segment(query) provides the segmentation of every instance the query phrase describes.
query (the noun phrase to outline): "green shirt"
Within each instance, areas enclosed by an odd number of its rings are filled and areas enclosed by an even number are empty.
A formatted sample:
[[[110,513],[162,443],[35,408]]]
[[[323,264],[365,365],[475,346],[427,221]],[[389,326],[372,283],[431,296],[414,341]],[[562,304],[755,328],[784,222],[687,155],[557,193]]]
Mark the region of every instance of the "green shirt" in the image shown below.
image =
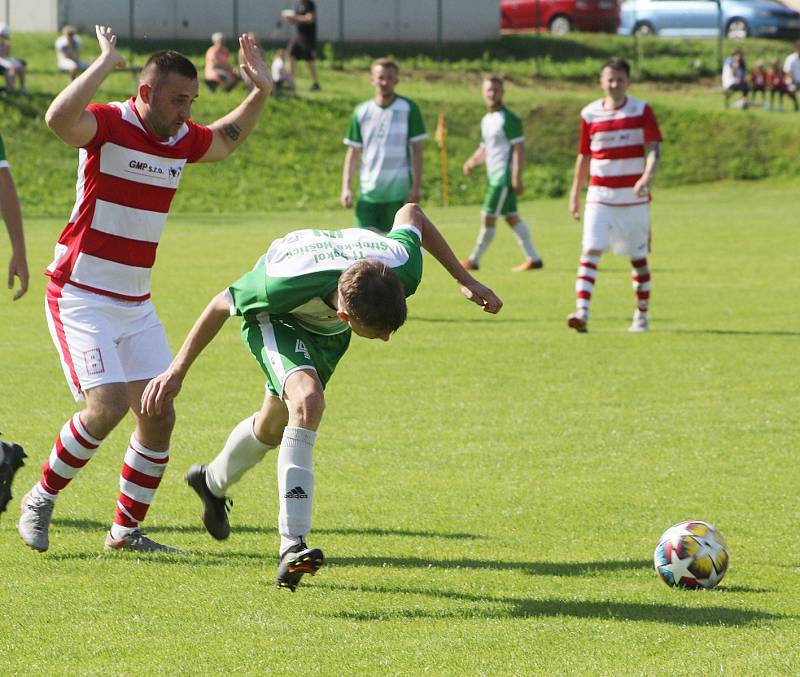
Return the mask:
[[[503,106],[499,111],[489,112],[483,118],[481,124],[482,145],[485,150],[485,154],[488,179],[490,186],[511,186],[512,146],[525,141],[521,119]]]
[[[337,287],[340,274],[357,260],[376,259],[384,262],[397,273],[404,287],[406,296],[412,295],[416,290],[422,276],[422,259],[420,233],[413,225],[396,226],[386,237],[361,228],[328,231],[309,229],[295,231],[273,242],[266,253],[251,271],[229,286],[228,292],[231,314],[245,316],[266,313],[276,315],[291,314],[307,331],[330,336],[349,330],[349,326],[338,318],[335,310],[324,301]]]
[[[5,150],[2,138],[0,135],[0,168],[4,168],[9,166],[8,162],[6,158]]]
[[[412,171],[409,158],[409,143],[426,139],[427,135],[421,113],[416,103],[402,96],[397,96],[388,106],[382,107],[373,100],[366,101],[356,107],[352,115],[348,133],[343,143],[362,150],[361,165],[359,179],[359,198],[371,202],[388,202],[405,201],[412,184]]]

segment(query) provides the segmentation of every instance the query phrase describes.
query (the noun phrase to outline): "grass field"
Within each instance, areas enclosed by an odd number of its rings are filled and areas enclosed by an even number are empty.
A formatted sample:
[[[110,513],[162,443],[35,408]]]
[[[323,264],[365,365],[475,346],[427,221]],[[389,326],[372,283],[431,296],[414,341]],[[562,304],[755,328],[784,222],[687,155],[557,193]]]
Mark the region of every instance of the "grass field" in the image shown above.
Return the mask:
[[[522,203],[547,266],[524,276],[508,271],[520,259],[510,232],[499,233],[480,273],[507,303],[499,317],[484,316],[464,301],[431,258],[405,327],[387,344],[356,339],[332,381],[315,456],[317,486],[312,543],[324,548],[330,563],[293,594],[273,588],[277,544],[274,454],[234,488],[231,539],[217,544],[202,531],[197,501],[180,479],[191,463],[211,459],[233,425],[258,407],[264,381],[230,325],[197,363],[180,397],[171,464],[146,524],[155,538],[187,550],[187,556],[140,557],[102,552],[104,532],[110,522],[129,423],[122,424],[59,500],[46,555],[25,549],[15,532],[16,501],[0,521],[0,674],[316,673],[321,674],[797,674],[800,670],[800,571],[797,352],[796,184],[753,182],[658,190],[653,208],[654,234],[652,331],[644,336],[625,333],[634,303],[625,260],[608,256],[601,266],[588,336],[567,331],[563,317],[571,310],[579,231],[561,200]],[[209,297],[251,265],[272,238],[300,225],[346,226],[348,215],[338,212],[171,216],[155,271],[154,298],[175,349]],[[19,495],[32,484],[60,426],[74,410],[42,313],[43,278],[35,276],[29,296],[14,304],[2,294],[4,397],[0,399],[0,429],[27,448],[30,458],[15,484]],[[696,593],[671,590],[658,581],[650,557],[663,529],[689,517],[718,525],[730,542],[732,566],[719,589]],[[466,254],[476,232],[476,207],[430,210],[460,255]],[[34,271],[46,265],[61,220],[28,219],[30,259]]]

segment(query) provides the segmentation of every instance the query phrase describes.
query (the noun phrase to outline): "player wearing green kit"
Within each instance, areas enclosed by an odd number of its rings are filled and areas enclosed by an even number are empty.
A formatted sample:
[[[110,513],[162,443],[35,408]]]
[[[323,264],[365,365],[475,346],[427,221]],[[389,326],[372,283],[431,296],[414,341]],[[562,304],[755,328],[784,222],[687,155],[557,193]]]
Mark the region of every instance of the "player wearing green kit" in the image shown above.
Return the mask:
[[[8,267],[8,288],[13,290],[15,277],[19,279],[20,287],[13,296],[13,300],[17,300],[27,292],[29,276],[20,204],[13,179],[6,156],[3,140],[0,135],[0,212],[6,225],[11,245],[11,255]],[[23,466],[26,455],[20,445],[0,441],[0,514],[4,511],[12,496],[11,489],[15,473]]]
[[[439,231],[416,204],[407,204],[398,211],[388,237],[363,229],[352,228],[339,231],[299,230],[273,242],[256,267],[214,298],[196,322],[169,368],[149,383],[142,396],[142,411],[156,414],[178,394],[189,367],[231,315],[241,315],[243,340],[267,377],[268,390],[260,410],[239,423],[230,434],[221,452],[207,465],[192,465],[185,478],[204,503],[203,521],[210,534],[221,541],[230,534],[226,503],[226,491],[273,448],[279,445],[278,460],[280,559],[276,584],[294,590],[304,573],[314,574],[324,561],[322,550],[307,546],[314,486],[312,452],[324,407],[324,388],[346,350],[352,333],[366,338],[387,340],[406,320],[406,298],[415,292],[422,276],[422,247],[430,253],[460,285],[464,295],[490,313],[497,313],[503,304],[491,290],[474,279],[462,266]]]
[[[468,176],[474,168],[485,162],[487,168],[488,186],[481,215],[481,228],[473,252],[462,264],[467,270],[478,270],[481,258],[493,240],[496,232],[495,227],[497,218],[503,216],[514,231],[521,249],[527,258],[511,270],[518,272],[542,268],[543,264],[532,241],[529,226],[518,216],[516,196],[522,194],[524,189],[522,178],[524,163],[524,136],[521,120],[503,105],[504,86],[502,77],[494,75],[483,80],[482,94],[488,111],[481,121],[481,145],[465,163],[462,171]]]
[[[349,131],[343,143],[348,146],[344,164],[340,202],[345,209],[353,206],[352,180],[360,157],[359,191],[354,225],[385,233],[390,229],[396,212],[406,202],[419,202],[421,197],[421,185],[423,170],[423,142],[427,135],[420,111],[415,102],[394,93],[398,80],[398,64],[388,59],[377,59],[371,67],[371,82],[375,91],[374,98],[357,106],[352,115]]]

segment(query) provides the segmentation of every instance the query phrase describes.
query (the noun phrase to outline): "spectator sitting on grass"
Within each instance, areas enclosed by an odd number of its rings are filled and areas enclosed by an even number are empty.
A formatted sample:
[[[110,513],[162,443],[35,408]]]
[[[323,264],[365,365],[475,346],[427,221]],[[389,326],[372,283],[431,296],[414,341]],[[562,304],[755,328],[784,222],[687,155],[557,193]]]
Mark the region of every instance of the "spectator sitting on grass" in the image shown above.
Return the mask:
[[[774,105],[774,99],[776,92],[779,96],[778,110],[783,111],[783,100],[785,94],[793,101],[795,111],[798,111],[798,103],[795,91],[789,87],[787,81],[788,77],[784,72],[778,59],[774,59],[768,79],[770,94],[769,108],[773,111]]]
[[[275,95],[282,94],[286,88],[292,93],[294,90],[294,83],[288,70],[285,57],[284,50],[277,49],[271,64],[271,75],[274,85],[273,91]]]
[[[87,69],[88,64],[80,59],[80,48],[81,42],[75,27],[70,25],[65,25],[62,30],[62,35],[55,42],[58,69],[63,72],[69,73],[73,80],[85,70]]]
[[[746,77],[747,71],[743,55],[740,49],[736,49],[724,62],[722,70],[722,85],[725,96],[725,106],[728,107],[730,98],[733,93],[737,91],[742,93],[742,97],[737,106],[743,108],[748,108],[748,100],[749,88]]]
[[[753,95],[752,100],[755,106],[757,94],[761,92],[762,108],[766,103],[766,95],[767,73],[764,67],[764,61],[760,59],[756,61],[755,66],[750,75]]]
[[[209,83],[215,83],[220,86],[226,91],[230,91],[237,83],[239,79],[230,64],[230,53],[224,43],[225,35],[220,32],[216,32],[211,36],[212,44],[206,52],[205,59],[204,78]]]
[[[19,83],[19,91],[26,92],[25,77],[25,62],[11,57],[10,29],[5,23],[0,23],[0,66],[4,71],[7,90],[11,92],[15,91],[17,80]]]

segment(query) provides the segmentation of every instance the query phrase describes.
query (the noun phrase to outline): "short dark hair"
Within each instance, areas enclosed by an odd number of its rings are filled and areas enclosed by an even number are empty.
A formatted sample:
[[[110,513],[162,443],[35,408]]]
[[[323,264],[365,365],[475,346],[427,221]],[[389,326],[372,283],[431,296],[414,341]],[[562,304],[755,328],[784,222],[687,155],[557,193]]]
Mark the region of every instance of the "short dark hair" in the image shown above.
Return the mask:
[[[497,73],[488,74],[483,77],[484,82],[491,82],[501,85],[499,86],[504,86],[504,76]]]
[[[186,57],[178,52],[173,50],[161,50],[152,54],[147,61],[142,70],[142,75],[149,74],[150,71],[154,71],[159,76],[164,76],[170,73],[176,73],[190,79],[197,79],[197,70],[193,63]]]
[[[407,308],[404,288],[397,274],[386,264],[377,260],[366,259],[355,263],[344,271],[340,277],[338,288],[340,299],[347,313],[354,319],[365,326],[376,330],[394,332],[405,322],[407,315]]]
[[[394,69],[396,73],[399,73],[399,67],[397,63],[390,58],[386,57],[382,57],[377,59],[372,63],[371,68],[381,67],[389,69]]]
[[[606,62],[601,70],[601,72],[607,68],[618,71],[624,71],[629,78],[630,76],[630,66],[628,62],[624,59],[620,57],[612,57]]]

